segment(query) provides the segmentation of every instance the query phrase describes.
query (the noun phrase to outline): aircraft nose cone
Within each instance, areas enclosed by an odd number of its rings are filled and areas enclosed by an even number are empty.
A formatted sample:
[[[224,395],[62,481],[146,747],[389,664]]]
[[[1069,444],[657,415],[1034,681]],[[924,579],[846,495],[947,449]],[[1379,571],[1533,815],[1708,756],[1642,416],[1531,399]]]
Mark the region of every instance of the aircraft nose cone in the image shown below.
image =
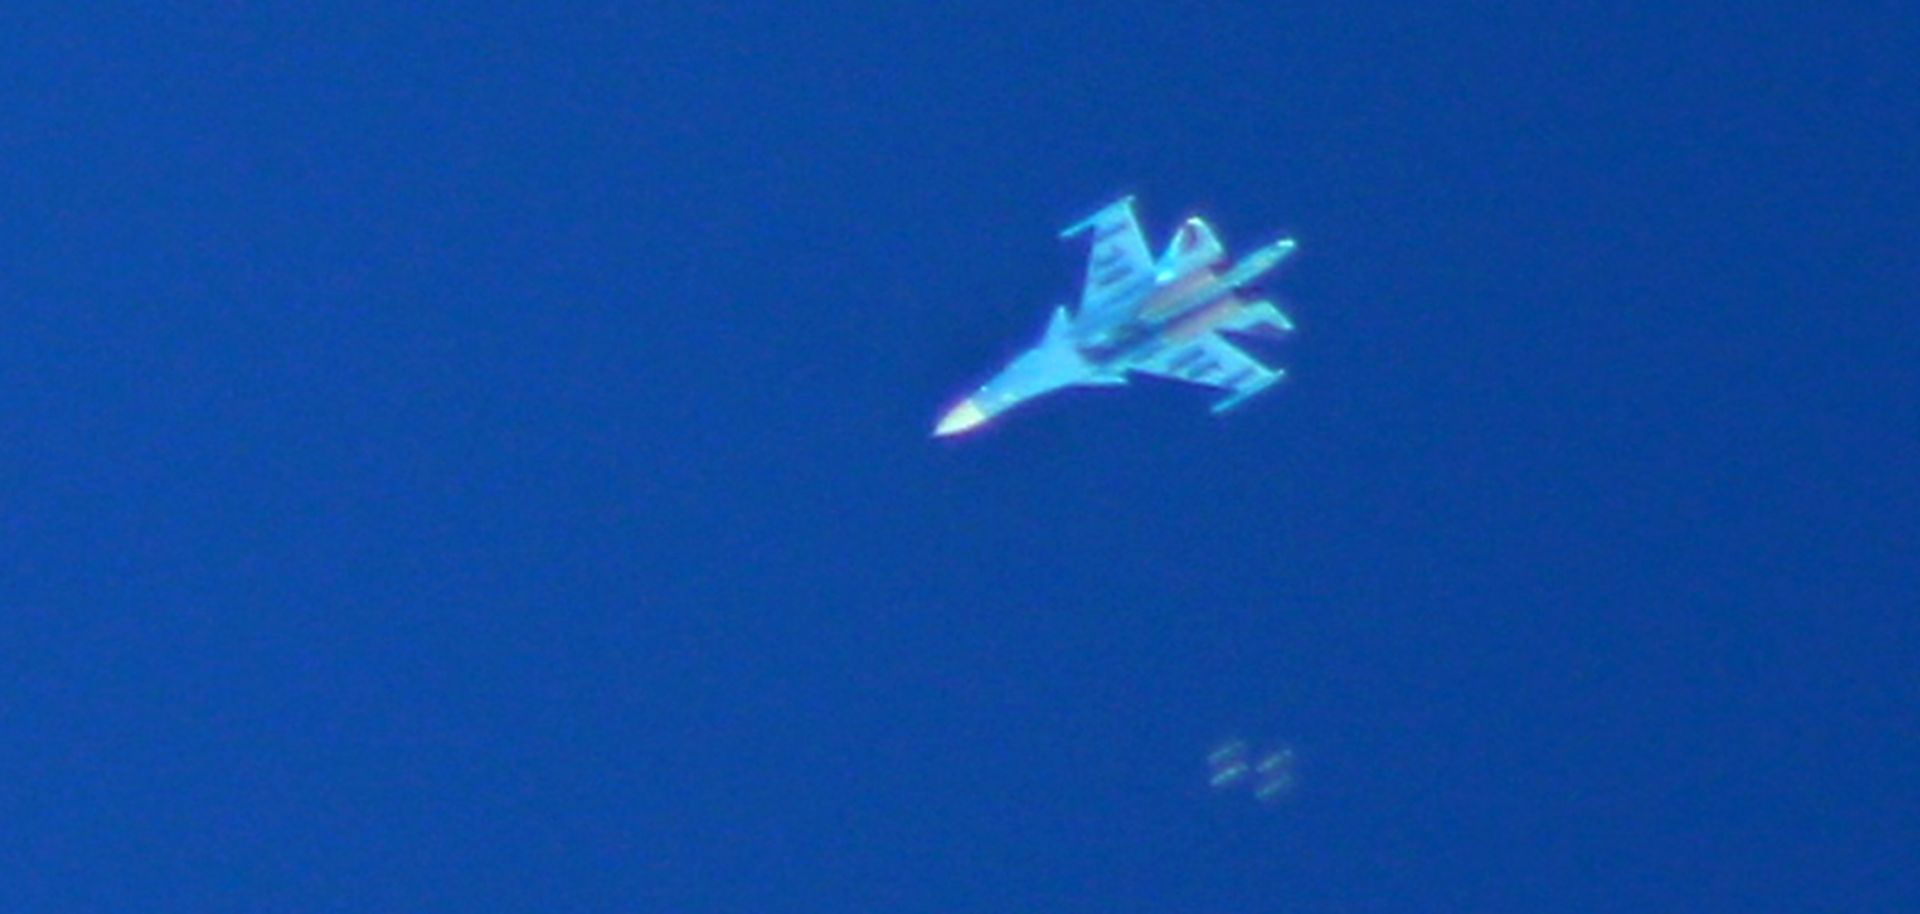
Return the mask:
[[[935,437],[945,437],[961,433],[976,427],[986,421],[989,416],[971,399],[966,399],[949,410],[939,421],[934,431]]]

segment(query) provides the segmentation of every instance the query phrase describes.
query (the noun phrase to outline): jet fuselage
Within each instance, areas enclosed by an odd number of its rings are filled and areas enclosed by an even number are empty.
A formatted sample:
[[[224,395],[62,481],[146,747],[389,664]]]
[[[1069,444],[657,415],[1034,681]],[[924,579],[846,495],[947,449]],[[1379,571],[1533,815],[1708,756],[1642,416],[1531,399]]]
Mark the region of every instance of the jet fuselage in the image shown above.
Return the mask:
[[[1096,365],[1139,361],[1168,344],[1193,337],[1217,328],[1228,321],[1235,309],[1234,290],[1208,269],[1198,268],[1177,276],[1158,275],[1136,309],[1103,327],[1089,327],[1085,340],[1076,340],[1083,356]]]

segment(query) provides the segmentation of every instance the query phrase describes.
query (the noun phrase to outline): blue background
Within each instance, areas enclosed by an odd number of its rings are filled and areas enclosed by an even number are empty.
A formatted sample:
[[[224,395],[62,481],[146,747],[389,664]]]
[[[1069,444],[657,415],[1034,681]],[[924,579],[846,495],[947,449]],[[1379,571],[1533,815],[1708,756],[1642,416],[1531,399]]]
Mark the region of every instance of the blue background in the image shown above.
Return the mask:
[[[1502,12],[1415,4],[841,3],[300,5],[28,4],[0,15],[0,435],[0,906],[9,911],[562,911],[601,912],[1900,911],[1920,906],[1920,310],[1916,312],[1920,21],[1904,4],[1529,4]],[[1121,192],[1136,192],[1155,241],[1190,211],[1210,216],[1235,250],[1291,232],[1303,245],[1275,284],[1302,328],[1280,351],[1291,382],[1220,422],[1201,392],[1168,384],[1063,395],[957,444],[926,438],[938,409],[1033,337],[1082,268],[1053,233]],[[1300,789],[1275,807],[1207,790],[1205,753],[1230,735],[1296,748]]]

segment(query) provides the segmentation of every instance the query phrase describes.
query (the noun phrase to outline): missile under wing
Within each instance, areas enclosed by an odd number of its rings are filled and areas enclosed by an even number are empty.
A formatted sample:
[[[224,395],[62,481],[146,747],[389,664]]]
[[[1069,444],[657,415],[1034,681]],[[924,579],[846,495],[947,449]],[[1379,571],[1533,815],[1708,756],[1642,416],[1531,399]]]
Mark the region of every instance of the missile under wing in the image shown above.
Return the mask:
[[[1209,386],[1226,392],[1212,407],[1215,414],[1230,410],[1283,378],[1284,370],[1269,367],[1236,344],[1229,335],[1281,337],[1294,327],[1276,304],[1251,292],[1257,282],[1290,255],[1296,245],[1291,238],[1276,241],[1227,266],[1226,250],[1211,227],[1199,217],[1188,218],[1176,231],[1159,259],[1153,258],[1129,197],[1122,197],[1062,232],[1062,238],[1089,237],[1091,243],[1078,307],[1056,306],[1040,339],[946,411],[935,426],[935,436],[950,436],[976,428],[1021,403],[1067,387],[1124,385],[1131,374],[1145,374]]]

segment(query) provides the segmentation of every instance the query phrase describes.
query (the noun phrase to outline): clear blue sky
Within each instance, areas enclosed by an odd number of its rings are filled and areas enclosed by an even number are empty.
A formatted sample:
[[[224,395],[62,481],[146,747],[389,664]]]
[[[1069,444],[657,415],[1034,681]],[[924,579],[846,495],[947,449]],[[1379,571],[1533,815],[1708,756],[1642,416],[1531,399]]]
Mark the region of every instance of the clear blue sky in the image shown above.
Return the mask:
[[[0,14],[0,499],[0,908],[10,911],[811,912],[1895,911],[1920,909],[1920,271],[1917,267],[1920,17],[1898,4],[1692,4],[1633,12],[1597,2],[1451,12],[1427,4],[829,3],[333,5],[32,4]],[[1154,235],[1199,211],[1237,248],[1289,232],[1302,243],[1277,285],[1302,329],[1282,350],[1287,387],[1218,422],[1200,392],[1164,384],[1062,397],[959,444],[926,438],[938,408],[1032,335],[1081,270],[1053,233],[1119,192],[1135,192]],[[1301,786],[1274,809],[1207,792],[1205,752],[1232,735],[1293,745]]]

